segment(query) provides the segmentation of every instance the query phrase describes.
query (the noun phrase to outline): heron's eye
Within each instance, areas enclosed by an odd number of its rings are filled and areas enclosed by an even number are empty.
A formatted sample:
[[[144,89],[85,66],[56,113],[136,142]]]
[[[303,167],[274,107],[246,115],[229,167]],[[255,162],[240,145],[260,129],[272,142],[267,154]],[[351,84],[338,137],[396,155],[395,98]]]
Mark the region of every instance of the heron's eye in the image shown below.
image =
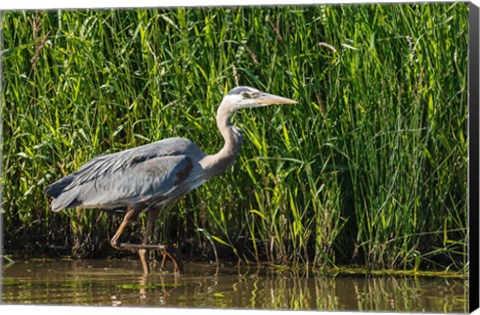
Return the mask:
[[[241,94],[243,98],[248,99],[252,98],[251,97],[251,96],[248,92],[244,92]]]

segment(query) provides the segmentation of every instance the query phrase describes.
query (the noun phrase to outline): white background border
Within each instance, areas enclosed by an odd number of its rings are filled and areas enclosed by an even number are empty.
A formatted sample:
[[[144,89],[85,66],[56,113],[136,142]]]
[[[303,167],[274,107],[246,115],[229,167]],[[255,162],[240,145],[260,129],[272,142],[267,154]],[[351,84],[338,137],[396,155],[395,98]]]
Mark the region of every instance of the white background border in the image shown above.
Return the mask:
[[[273,0],[246,0],[228,1],[192,0],[188,1],[182,0],[82,0],[69,0],[65,1],[53,0],[0,0],[0,11],[9,10],[36,9],[50,9],[65,8],[65,9],[104,8],[165,7],[221,6],[229,5],[240,6],[273,5],[287,5],[331,4],[348,3],[399,3],[407,1],[386,1],[378,0],[354,1],[336,0],[338,1]],[[186,312],[194,312],[199,315],[238,314],[280,314],[284,315],[288,314],[301,315],[307,314],[311,315],[313,311],[259,311],[211,309],[162,308],[102,307],[55,306],[9,305],[0,305],[0,313],[7,315],[34,314],[67,315],[92,315],[99,314],[132,315],[132,313],[161,315],[160,313],[171,315],[182,314]],[[314,312],[314,314],[362,314],[358,312]],[[476,6],[480,6],[480,0],[471,0]],[[453,1],[420,1],[423,2],[455,2]],[[479,315],[480,310],[477,310],[474,314]],[[397,314],[395,313],[380,313],[383,314]]]

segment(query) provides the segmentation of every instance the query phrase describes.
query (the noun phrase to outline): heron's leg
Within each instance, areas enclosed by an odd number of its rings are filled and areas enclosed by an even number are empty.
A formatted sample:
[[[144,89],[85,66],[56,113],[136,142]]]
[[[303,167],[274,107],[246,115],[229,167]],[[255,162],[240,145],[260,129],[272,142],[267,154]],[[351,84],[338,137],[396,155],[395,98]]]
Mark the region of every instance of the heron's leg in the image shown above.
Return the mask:
[[[163,251],[163,256],[161,266],[162,269],[164,269],[166,260],[167,257],[171,259],[173,263],[175,272],[183,272],[183,266],[181,260],[177,256],[176,250],[172,246],[156,245],[147,245],[149,237],[154,225],[154,223],[158,216],[160,209],[152,209],[148,211],[148,215],[147,224],[142,245],[144,246],[145,250],[139,250],[140,258],[144,267],[144,270],[148,270],[148,267],[146,255],[146,249],[157,249]]]
[[[149,238],[154,225],[154,222],[158,216],[159,212],[160,209],[150,209],[148,212],[148,216],[146,228],[143,240],[142,245],[147,245],[148,241]],[[143,268],[145,273],[149,272],[148,264],[146,255],[147,251],[147,249],[146,248],[142,248],[138,251]]]
[[[174,265],[174,271],[176,272],[183,273],[184,269],[183,270],[183,265],[180,258],[178,258],[178,254],[173,246],[166,246],[163,252],[163,257],[161,265],[162,269],[164,269],[166,261],[166,257],[168,256],[172,261]]]
[[[138,252],[142,265],[142,266],[144,273],[144,274],[148,274],[149,272],[148,262],[146,256],[146,249],[139,249]]]
[[[120,244],[119,245],[118,240],[120,236],[123,232],[125,228],[135,215],[136,215],[142,210],[129,208],[127,211],[123,220],[112,239],[111,239],[110,243],[113,248],[119,249],[123,249],[125,248],[124,244]]]
[[[163,267],[166,255],[173,260],[175,271],[183,272],[183,266],[180,260],[175,256],[176,252],[174,248],[170,246],[158,245],[151,245],[147,244],[149,236],[153,227],[154,222],[160,210],[153,210],[148,211],[148,219],[143,241],[143,244],[119,243],[118,240],[127,225],[142,209],[133,209],[129,208],[122,222],[110,242],[112,247],[121,250],[136,250],[138,251],[144,272],[148,274],[148,266],[146,256],[146,249],[162,250],[164,254],[164,258],[162,264]]]
[[[117,230],[115,234],[112,238],[110,242],[112,247],[113,247],[120,250],[125,249],[132,249],[132,247],[128,245],[134,245],[132,244],[119,244],[118,241],[119,238],[123,232],[125,228],[135,215],[139,213],[141,211],[137,209],[131,209],[129,208],[122,222]],[[146,249],[139,249],[140,258],[143,266],[144,273],[148,273],[148,266],[146,262],[145,255]]]

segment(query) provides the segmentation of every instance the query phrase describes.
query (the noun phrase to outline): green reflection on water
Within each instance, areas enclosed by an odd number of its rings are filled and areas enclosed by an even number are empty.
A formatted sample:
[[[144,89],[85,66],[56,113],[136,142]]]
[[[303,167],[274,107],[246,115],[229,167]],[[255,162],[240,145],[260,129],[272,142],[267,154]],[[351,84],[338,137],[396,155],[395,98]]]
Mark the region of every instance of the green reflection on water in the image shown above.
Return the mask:
[[[4,268],[2,282],[2,303],[21,304],[50,304],[84,305],[193,307],[257,309],[381,311],[442,312],[466,312],[468,303],[468,284],[466,280],[440,277],[422,277],[359,275],[319,275],[285,271],[276,271],[266,268],[244,268],[240,269],[230,266],[223,266],[218,270],[212,265],[187,263],[185,274],[180,275],[169,272],[156,271],[148,275],[143,275],[138,261],[122,260],[75,260],[73,261],[33,261],[19,262]]]

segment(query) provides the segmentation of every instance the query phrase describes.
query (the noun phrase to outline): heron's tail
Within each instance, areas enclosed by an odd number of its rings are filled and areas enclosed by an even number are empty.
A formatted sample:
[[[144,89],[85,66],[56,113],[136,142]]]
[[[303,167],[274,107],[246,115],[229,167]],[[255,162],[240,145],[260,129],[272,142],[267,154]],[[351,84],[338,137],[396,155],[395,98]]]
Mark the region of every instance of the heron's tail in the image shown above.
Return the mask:
[[[69,190],[65,191],[65,188],[69,186],[72,182],[74,180],[74,176],[70,175],[61,179],[47,187],[44,192],[49,197],[53,198],[51,206],[53,211],[57,212],[63,209],[74,207],[77,203],[74,194],[69,193]]]
[[[49,197],[57,198],[63,191],[68,185],[70,185],[73,180],[73,176],[69,176],[63,177],[63,178],[52,184],[47,187],[44,192]]]

